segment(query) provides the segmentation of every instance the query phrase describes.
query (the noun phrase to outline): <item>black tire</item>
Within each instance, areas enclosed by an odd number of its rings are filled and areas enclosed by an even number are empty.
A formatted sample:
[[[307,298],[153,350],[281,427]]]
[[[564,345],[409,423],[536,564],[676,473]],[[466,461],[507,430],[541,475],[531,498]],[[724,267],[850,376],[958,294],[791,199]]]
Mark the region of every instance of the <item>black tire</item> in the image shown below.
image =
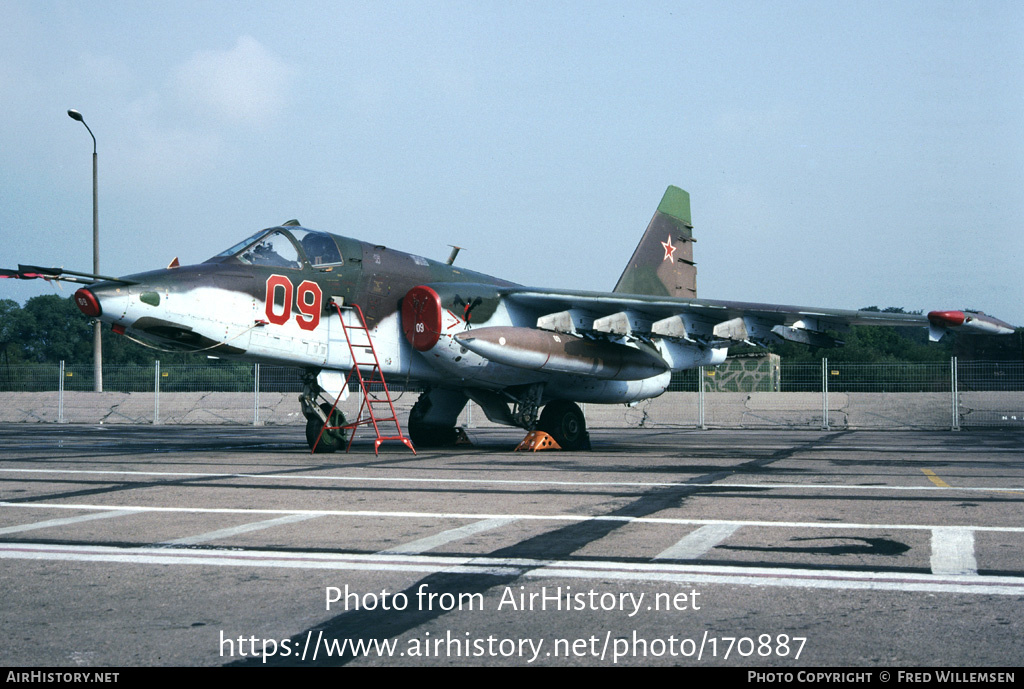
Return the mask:
[[[410,419],[408,426],[408,436],[415,446],[422,447],[450,447],[456,444],[458,437],[457,427],[440,426],[415,422]]]
[[[321,434],[324,423],[315,415],[307,418],[306,431],[306,438],[308,446],[316,453],[333,453],[344,445],[346,438],[346,433],[343,429],[333,430],[326,430]],[[330,422],[329,426],[343,426],[346,422],[344,414],[336,408]],[[332,406],[325,404],[320,406],[325,415],[329,414]],[[319,444],[317,441],[319,436]]]
[[[575,403],[563,400],[555,400],[545,405],[538,422],[538,429],[547,433],[555,440],[562,449],[571,451],[586,450],[590,449],[589,435],[586,429],[586,422],[581,409]]]

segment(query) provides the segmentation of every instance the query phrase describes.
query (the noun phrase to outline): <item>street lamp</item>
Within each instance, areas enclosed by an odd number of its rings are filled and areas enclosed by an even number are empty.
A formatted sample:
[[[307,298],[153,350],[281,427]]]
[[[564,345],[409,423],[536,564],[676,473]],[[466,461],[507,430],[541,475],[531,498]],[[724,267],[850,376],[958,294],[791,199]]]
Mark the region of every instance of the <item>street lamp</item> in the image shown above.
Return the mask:
[[[94,275],[99,275],[98,220],[98,203],[97,160],[96,139],[81,113],[73,109],[69,109],[68,114],[71,118],[82,123],[86,128],[93,140],[94,147],[93,154],[93,270]],[[94,360],[94,391],[102,392],[102,364],[101,323],[97,319],[94,324],[94,342],[93,346]]]

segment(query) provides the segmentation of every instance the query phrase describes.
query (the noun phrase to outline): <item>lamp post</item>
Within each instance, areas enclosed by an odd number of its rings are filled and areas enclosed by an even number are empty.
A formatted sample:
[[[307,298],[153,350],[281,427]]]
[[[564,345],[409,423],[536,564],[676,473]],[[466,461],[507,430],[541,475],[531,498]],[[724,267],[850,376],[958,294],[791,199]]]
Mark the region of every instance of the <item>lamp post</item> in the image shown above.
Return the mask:
[[[82,123],[86,128],[93,140],[94,147],[92,160],[93,186],[93,273],[99,275],[98,223],[98,197],[97,158],[96,139],[81,113],[73,109],[69,109],[68,114],[71,118]],[[101,323],[97,319],[94,324],[94,340],[93,344],[94,364],[94,391],[102,392],[102,364]]]

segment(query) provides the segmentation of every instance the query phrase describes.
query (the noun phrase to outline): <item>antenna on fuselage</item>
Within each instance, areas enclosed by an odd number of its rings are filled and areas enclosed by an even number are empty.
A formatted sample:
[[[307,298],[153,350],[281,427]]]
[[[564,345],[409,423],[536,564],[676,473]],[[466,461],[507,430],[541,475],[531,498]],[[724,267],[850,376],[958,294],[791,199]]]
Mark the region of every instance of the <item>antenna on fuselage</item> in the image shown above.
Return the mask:
[[[282,228],[283,227],[301,226],[300,222],[296,219],[291,219],[281,224]]]
[[[457,246],[453,245],[448,245],[452,247],[452,250],[446,262],[448,265],[452,265],[456,258],[462,247]]]

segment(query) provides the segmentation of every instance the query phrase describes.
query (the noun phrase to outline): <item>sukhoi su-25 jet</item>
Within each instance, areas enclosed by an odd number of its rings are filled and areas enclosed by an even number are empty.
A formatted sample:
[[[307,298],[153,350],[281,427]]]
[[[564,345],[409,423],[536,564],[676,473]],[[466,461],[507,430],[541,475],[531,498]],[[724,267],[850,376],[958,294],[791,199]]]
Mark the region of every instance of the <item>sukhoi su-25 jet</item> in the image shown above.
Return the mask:
[[[528,287],[379,245],[302,227],[295,221],[260,231],[202,263],[113,278],[31,266],[3,272],[6,277],[62,279],[88,284],[75,293],[76,304],[86,316],[110,323],[115,331],[160,347],[302,368],[305,388],[300,398],[310,447],[322,452],[342,447],[347,424],[335,406],[347,393],[353,368],[366,388],[381,387],[379,379],[424,387],[404,427],[391,437],[422,446],[454,445],[458,437],[457,418],[469,399],[477,403],[491,421],[547,433],[565,450],[587,449],[590,443],[579,403],[633,403],[665,393],[673,371],[723,363],[730,345],[788,340],[815,346],[840,344],[828,331],[841,331],[853,324],[927,327],[934,341],[950,330],[995,334],[1013,333],[1013,327],[984,313],[941,309],[926,316],[697,299],[689,193],[670,186],[614,289],[607,293]]]

